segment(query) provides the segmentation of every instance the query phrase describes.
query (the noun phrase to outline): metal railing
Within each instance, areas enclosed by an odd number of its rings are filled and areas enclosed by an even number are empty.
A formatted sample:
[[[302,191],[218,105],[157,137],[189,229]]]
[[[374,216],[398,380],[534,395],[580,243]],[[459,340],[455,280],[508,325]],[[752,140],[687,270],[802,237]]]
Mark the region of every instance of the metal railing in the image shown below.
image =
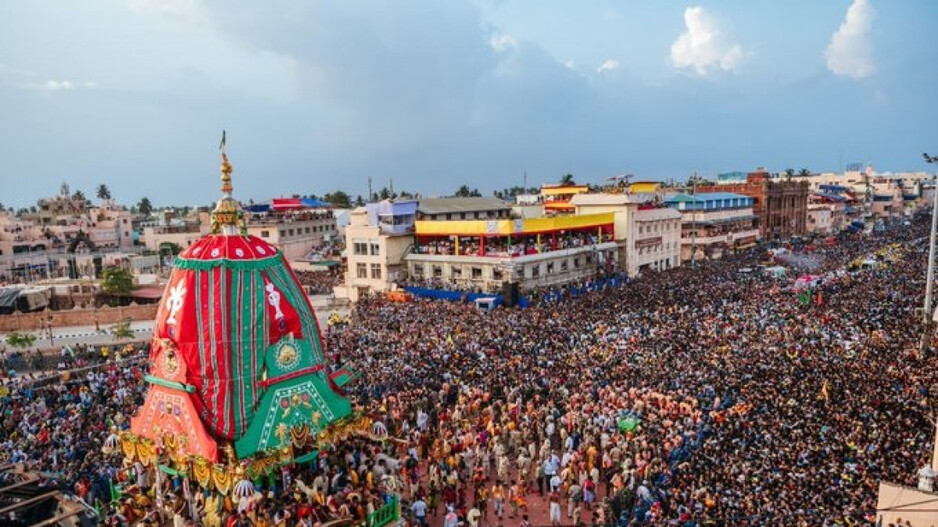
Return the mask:
[[[366,522],[366,527],[381,527],[399,519],[400,519],[400,511],[399,496],[394,495],[389,503],[378,509],[367,517]]]

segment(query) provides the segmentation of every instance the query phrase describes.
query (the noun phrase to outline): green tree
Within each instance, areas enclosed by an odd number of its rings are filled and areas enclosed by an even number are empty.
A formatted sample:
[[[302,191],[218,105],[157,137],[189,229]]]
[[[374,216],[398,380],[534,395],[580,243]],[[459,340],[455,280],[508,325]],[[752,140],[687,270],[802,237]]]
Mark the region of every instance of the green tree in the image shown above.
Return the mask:
[[[784,172],[785,176],[790,178],[791,177],[795,175],[795,172],[793,168],[786,168]]]
[[[128,339],[132,338],[134,334],[131,328],[130,320],[126,320],[116,324],[111,327],[111,333],[114,339],[119,341]]]
[[[383,187],[378,193],[378,200],[391,200],[396,199],[397,193],[390,190],[386,187]]]
[[[355,202],[355,206],[364,206],[365,204],[365,200],[364,202],[363,196],[359,195],[356,198]]]
[[[100,184],[97,189],[97,197],[102,200],[111,200],[111,194],[107,185],[105,184]]]
[[[481,193],[476,189],[471,189],[465,184],[459,187],[455,193],[453,197],[481,197]]]
[[[116,266],[111,266],[103,271],[101,283],[102,289],[107,293],[117,295],[128,295],[133,289],[133,275],[129,270]]]
[[[160,254],[167,252],[173,256],[177,256],[183,249],[177,244],[172,242],[164,242],[159,245],[159,250]]]
[[[508,188],[493,191],[493,196],[504,201],[515,202],[518,195],[527,194],[538,194],[540,190],[537,187],[525,188],[521,186],[513,186]]]
[[[341,208],[351,208],[351,197],[345,192],[340,190],[334,191],[336,192],[326,193],[321,200],[327,202],[334,206]]]
[[[572,174],[568,173],[564,174],[560,181],[560,184],[564,186],[569,186],[576,185],[576,183]]]
[[[77,202],[84,203],[88,201],[86,197],[82,191],[81,190],[77,190],[72,196],[72,200]]]
[[[144,197],[137,203],[137,210],[142,214],[148,217],[153,209],[152,205],[148,197]]]
[[[37,338],[34,334],[27,333],[13,332],[7,334],[6,341],[8,345],[18,348],[27,348],[31,346],[36,342]]]
[[[812,175],[812,173],[809,169],[805,168],[802,168],[798,173],[797,175],[801,177],[808,177]]]
[[[398,197],[402,199],[413,199],[415,195],[407,191],[401,191]]]

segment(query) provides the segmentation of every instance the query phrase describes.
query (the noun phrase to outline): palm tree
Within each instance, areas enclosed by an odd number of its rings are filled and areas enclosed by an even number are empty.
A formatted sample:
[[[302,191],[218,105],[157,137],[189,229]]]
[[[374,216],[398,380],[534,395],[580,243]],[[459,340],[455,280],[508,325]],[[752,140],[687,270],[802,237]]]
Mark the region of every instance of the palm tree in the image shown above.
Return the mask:
[[[139,202],[137,206],[138,211],[142,214],[148,217],[152,211],[153,207],[150,201],[147,197],[143,197]]]
[[[796,174],[795,173],[794,169],[790,168],[787,168],[784,172],[786,176],[786,177],[790,178],[794,176]]]
[[[560,181],[560,185],[565,186],[571,186],[576,185],[576,183],[572,174],[568,173],[562,177]]]
[[[454,197],[481,197],[481,193],[476,189],[470,189],[467,185],[463,184],[457,190],[454,195]]]
[[[812,172],[806,168],[802,168],[798,173],[797,175],[800,177],[808,177],[812,175]]]
[[[102,200],[111,200],[111,194],[106,184],[100,184],[97,188],[97,197]]]

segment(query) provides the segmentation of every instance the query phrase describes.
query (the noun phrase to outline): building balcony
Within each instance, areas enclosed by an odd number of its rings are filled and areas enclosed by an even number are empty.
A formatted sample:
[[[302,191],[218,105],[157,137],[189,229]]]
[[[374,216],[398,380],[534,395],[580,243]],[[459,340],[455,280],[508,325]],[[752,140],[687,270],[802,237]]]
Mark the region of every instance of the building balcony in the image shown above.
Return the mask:
[[[738,231],[710,236],[697,236],[695,240],[690,236],[684,236],[681,240],[682,245],[690,245],[694,243],[698,245],[708,245],[718,243],[725,243],[732,246],[736,241],[744,242],[759,237],[760,233],[759,229],[750,229],[743,231]]]
[[[614,250],[618,248],[618,243],[612,241],[595,244],[585,245],[566,249],[552,250],[543,250],[539,253],[528,254],[513,256],[507,254],[471,255],[438,254],[426,253],[410,253],[404,259],[409,262],[422,262],[435,263],[440,262],[470,264],[490,264],[494,261],[517,264],[533,263],[535,262],[599,251]]]

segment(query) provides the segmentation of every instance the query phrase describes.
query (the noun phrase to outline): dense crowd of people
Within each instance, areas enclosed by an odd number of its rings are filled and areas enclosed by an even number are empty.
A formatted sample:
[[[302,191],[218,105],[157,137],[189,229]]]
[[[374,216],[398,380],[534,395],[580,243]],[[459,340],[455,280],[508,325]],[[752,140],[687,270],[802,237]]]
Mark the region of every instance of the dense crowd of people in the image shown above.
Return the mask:
[[[344,281],[342,274],[330,271],[296,271],[297,277],[300,283],[304,288],[307,294],[314,295],[328,295],[333,294],[334,287],[341,285]]]
[[[166,502],[159,512],[144,491],[112,506],[104,515],[111,525],[135,525],[149,519],[185,525],[193,507],[201,525],[308,526],[342,518],[358,522],[399,495],[407,522],[422,525],[638,525],[868,525],[875,522],[877,485],[882,479],[914,486],[917,471],[930,460],[937,357],[917,354],[922,322],[915,315],[924,286],[926,220],[916,220],[911,226],[869,236],[850,235],[813,253],[813,274],[822,276],[808,297],[792,289],[792,281],[738,270],[756,268],[763,254],[749,254],[648,275],[617,287],[608,286],[526,309],[478,310],[470,304],[419,300],[403,303],[372,297],[359,301],[350,323],[329,331],[325,338],[329,356],[363,374],[349,389],[357,408],[385,425],[392,440],[380,443],[357,438],[337,445],[248,500],[196,492],[194,503],[184,501],[178,478],[164,481]],[[19,386],[0,398],[0,461],[22,462],[90,503],[109,504],[111,482],[143,488],[153,484],[137,467],[123,467],[119,453],[103,454],[101,448],[112,427],[123,427],[146,391],[139,368],[111,363],[82,377],[37,390]],[[895,241],[901,243],[901,256],[875,268],[847,271],[849,263]]]
[[[515,257],[568,249],[613,241],[611,233],[606,233],[601,236],[595,230],[581,230],[562,233],[545,234],[541,237],[529,235],[510,237],[486,237],[483,244],[478,237],[460,237],[458,243],[446,237],[424,242],[417,247],[417,252],[423,254],[429,254],[500,257]]]
[[[879,480],[914,484],[917,470],[927,463],[933,429],[926,416],[933,410],[935,358],[916,356],[921,322],[914,314],[924,288],[923,222],[874,237],[844,237],[838,245],[815,251],[824,279],[807,305],[787,282],[738,270],[755,267],[762,255],[749,255],[646,276],[623,287],[593,292],[534,309],[483,311],[464,304],[392,303],[377,298],[361,301],[350,329],[330,336],[331,349],[365,375],[359,386],[366,405],[378,405],[395,432],[420,446],[419,455],[429,466],[412,498],[431,504],[448,503],[467,519],[482,511],[483,523],[502,522],[496,510],[514,511],[535,483],[567,512],[558,522],[654,523],[675,519],[687,524],[731,521],[753,525],[857,525],[873,522]],[[876,269],[846,273],[848,262],[894,240],[907,248],[902,259]]]

